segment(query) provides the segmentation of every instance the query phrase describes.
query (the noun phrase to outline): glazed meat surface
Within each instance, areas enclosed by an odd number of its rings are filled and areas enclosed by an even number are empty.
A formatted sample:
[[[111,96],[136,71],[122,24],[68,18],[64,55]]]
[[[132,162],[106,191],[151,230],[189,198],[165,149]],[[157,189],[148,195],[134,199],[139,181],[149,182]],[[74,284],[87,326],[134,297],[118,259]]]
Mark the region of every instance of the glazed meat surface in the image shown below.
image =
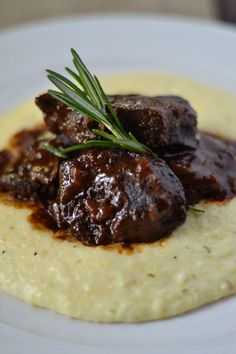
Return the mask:
[[[37,97],[35,101],[37,106],[40,108],[44,115],[44,119],[47,126],[48,130],[57,135],[63,134],[68,140],[72,144],[78,144],[83,143],[89,140],[97,138],[92,131],[92,129],[97,127],[96,123],[92,120],[86,117],[79,113],[75,112],[67,106],[57,100],[49,94],[46,93],[38,97]]]
[[[218,200],[222,200],[232,198],[236,193],[236,144],[231,142],[220,139],[208,134],[202,133],[200,135],[199,147],[194,151],[190,151],[162,156],[166,161],[170,167],[180,180],[184,188],[188,204],[193,205],[203,199]]]
[[[32,181],[28,179],[30,178],[20,177],[19,174],[14,172],[15,173],[11,173],[5,174],[0,178],[0,192],[7,192],[11,195],[18,199],[23,200],[38,200],[40,195],[46,195],[47,192],[45,188],[40,185],[41,184],[36,181]]]
[[[59,227],[67,228],[80,240],[86,244],[105,244],[117,242],[150,242],[168,234],[185,220],[186,215],[184,191],[179,181],[165,163],[158,158],[151,160],[144,156],[126,152],[107,150],[92,149],[82,153],[76,158],[62,162],[60,169],[59,190],[56,202],[51,205],[50,212],[52,216],[56,221]]]
[[[197,144],[196,134],[197,132],[197,120],[196,113],[192,108],[187,101],[180,97],[174,96],[154,96],[154,97],[132,94],[130,95],[118,95],[110,96],[111,102],[126,131],[130,131],[139,141],[145,144],[154,150],[172,150],[178,148],[196,148]]]
[[[14,169],[8,173],[4,174],[0,177],[0,192],[8,192],[18,198],[24,200],[41,200],[50,199],[56,192],[59,167],[59,158],[42,148],[39,143],[34,143],[25,154],[23,158],[20,159],[20,163],[16,160],[16,165]]]
[[[154,150],[161,150],[165,149],[172,150],[178,148],[196,148],[197,144],[197,140],[196,136],[197,130],[197,124],[196,113],[191,107],[187,101],[177,96],[161,96],[151,97],[140,95],[112,95],[110,100],[114,108],[126,131],[130,132],[140,141]],[[90,119],[78,113],[74,112],[62,103],[60,103],[54,98],[48,94],[44,94],[36,98],[36,103],[43,112],[45,121],[49,130],[56,134],[63,134],[70,140],[72,144],[77,144],[96,138],[91,130],[97,125]]]

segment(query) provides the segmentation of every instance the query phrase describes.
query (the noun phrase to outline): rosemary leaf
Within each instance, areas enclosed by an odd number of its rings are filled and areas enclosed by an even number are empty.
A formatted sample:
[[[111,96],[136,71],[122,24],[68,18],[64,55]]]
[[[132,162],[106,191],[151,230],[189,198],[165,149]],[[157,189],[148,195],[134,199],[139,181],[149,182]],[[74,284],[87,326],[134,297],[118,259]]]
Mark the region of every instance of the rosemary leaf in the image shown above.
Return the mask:
[[[76,92],[84,97],[84,98],[88,100],[85,92],[80,89],[80,88],[71,81],[62,75],[55,72],[51,70],[46,70],[47,72],[50,76],[55,78],[65,84]]]
[[[94,82],[94,79],[85,65],[79,56],[75,51],[74,49],[70,49],[74,59],[73,60],[75,66],[80,74],[81,82],[82,80],[82,85],[84,86],[85,90],[95,104],[97,104],[102,110],[103,106],[102,100],[96,86]]]
[[[200,213],[205,213],[205,210],[198,208],[190,206],[189,205],[189,209],[195,212]]]
[[[109,100],[108,97],[103,90],[102,86],[101,85],[96,76],[94,76],[95,81],[98,88],[98,90],[100,90],[102,98],[107,106],[111,115],[115,121],[115,122],[117,126],[121,132],[121,133],[125,135],[127,134],[124,130],[124,129],[118,117]]]
[[[59,157],[65,159],[69,157],[62,151],[63,150],[57,148],[53,146],[48,143],[44,143],[43,145],[42,143],[42,148]]]
[[[74,71],[67,67],[65,67],[65,69],[67,72],[69,74],[73,77],[75,81],[77,81],[80,86],[82,87],[82,81],[79,76],[79,75],[74,72]]]
[[[104,138],[112,141],[116,141],[117,139],[118,138],[114,137],[115,136],[99,129],[92,129],[93,132],[98,135],[103,137]]]
[[[63,149],[62,152],[66,154],[72,152],[78,151],[84,149],[92,148],[95,147],[111,149],[115,149],[120,148],[120,145],[115,143],[111,141],[95,140],[91,140],[84,143],[82,143],[78,145],[74,145],[70,147]]]

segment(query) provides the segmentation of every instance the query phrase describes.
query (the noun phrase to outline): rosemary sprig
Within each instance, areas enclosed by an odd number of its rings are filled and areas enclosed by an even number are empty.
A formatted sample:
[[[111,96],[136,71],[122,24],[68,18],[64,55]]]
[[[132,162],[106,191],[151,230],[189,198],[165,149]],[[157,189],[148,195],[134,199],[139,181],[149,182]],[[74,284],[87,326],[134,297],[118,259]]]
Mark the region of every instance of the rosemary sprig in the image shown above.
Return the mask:
[[[191,206],[189,206],[189,209],[197,213],[205,213],[205,210]]]
[[[58,156],[64,158],[68,158],[67,154],[73,151],[94,147],[126,150],[138,153],[150,154],[155,155],[148,147],[141,143],[129,132],[125,131],[108,97],[105,93],[97,77],[91,74],[79,56],[74,49],[71,49],[75,71],[72,70],[66,67],[65,69],[70,76],[74,79],[74,82],[63,76],[51,70],[47,70],[48,78],[60,91],[48,90],[49,93],[57,99],[76,111],[90,118],[106,127],[108,133],[100,129],[93,129],[93,132],[101,138],[97,140],[91,140],[79,145],[74,145],[68,148],[62,149],[54,147],[49,144],[44,144],[44,148]]]

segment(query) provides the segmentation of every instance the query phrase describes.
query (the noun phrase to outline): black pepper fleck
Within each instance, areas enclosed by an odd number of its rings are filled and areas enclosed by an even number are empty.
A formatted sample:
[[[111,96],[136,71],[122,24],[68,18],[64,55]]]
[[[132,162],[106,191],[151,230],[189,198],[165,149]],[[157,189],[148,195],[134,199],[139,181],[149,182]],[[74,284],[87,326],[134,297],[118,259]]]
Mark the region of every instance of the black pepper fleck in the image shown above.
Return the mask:
[[[212,252],[211,251],[210,247],[203,245],[203,246],[207,252],[208,253]]]
[[[6,252],[6,250],[2,250],[2,254],[5,254]]]
[[[34,256],[38,255],[37,254],[37,252],[34,252]]]
[[[150,277],[153,277],[154,279],[155,275],[151,273],[150,273],[146,274]]]

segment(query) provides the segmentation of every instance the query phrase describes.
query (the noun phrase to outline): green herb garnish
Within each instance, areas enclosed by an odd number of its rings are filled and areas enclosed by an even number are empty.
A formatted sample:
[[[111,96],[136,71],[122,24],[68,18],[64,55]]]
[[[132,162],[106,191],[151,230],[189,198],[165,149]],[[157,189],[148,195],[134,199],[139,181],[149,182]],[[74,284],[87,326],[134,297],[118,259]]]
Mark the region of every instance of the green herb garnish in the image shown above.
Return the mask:
[[[96,76],[92,75],[74,49],[71,49],[75,71],[72,70],[66,67],[65,69],[74,80],[74,83],[67,78],[51,70],[47,70],[48,78],[60,91],[48,90],[49,93],[57,99],[76,111],[92,119],[107,129],[107,131],[103,131],[102,129],[92,129],[93,132],[100,137],[100,139],[87,141],[86,143],[76,145],[63,149],[59,149],[48,144],[44,144],[44,148],[62,158],[67,158],[67,154],[73,151],[95,147],[114,149],[126,150],[138,153],[151,154],[156,156],[148,147],[141,143],[129,132],[125,131],[116,113]]]
[[[195,212],[200,213],[205,213],[205,210],[198,208],[190,206],[189,205],[189,209]]]

